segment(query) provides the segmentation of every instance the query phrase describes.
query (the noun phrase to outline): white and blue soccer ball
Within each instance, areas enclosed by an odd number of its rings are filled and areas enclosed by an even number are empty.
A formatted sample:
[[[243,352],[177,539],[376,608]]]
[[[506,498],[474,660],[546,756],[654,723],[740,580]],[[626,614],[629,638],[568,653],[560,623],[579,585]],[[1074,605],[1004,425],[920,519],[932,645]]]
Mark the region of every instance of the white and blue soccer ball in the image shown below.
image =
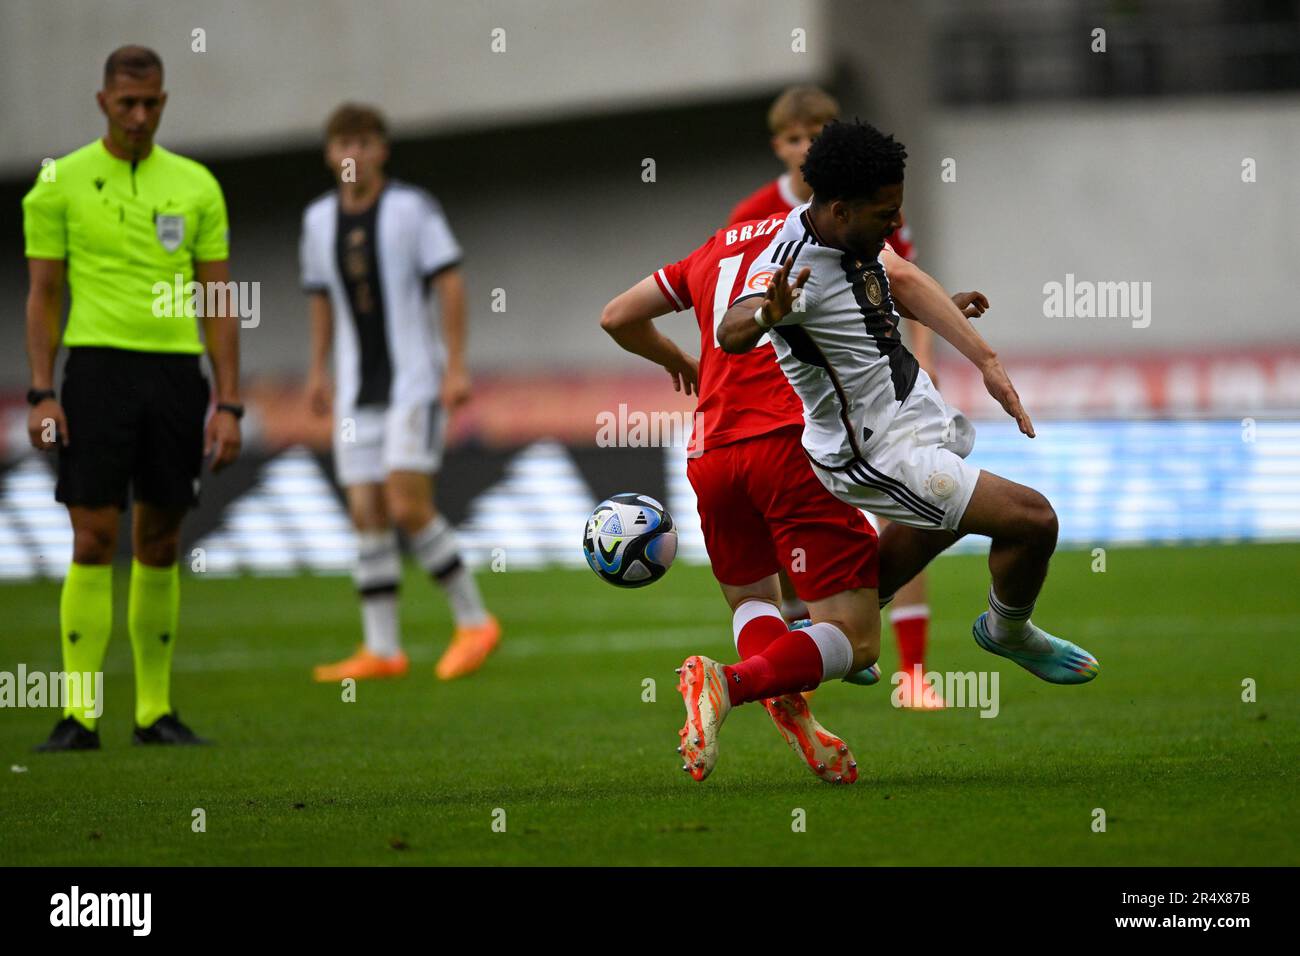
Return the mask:
[[[672,564],[677,552],[678,536],[672,518],[658,501],[648,496],[634,493],[616,494],[598,504],[587,521],[583,537],[583,551],[588,564],[599,577],[616,586],[628,588],[642,587],[660,579]]]

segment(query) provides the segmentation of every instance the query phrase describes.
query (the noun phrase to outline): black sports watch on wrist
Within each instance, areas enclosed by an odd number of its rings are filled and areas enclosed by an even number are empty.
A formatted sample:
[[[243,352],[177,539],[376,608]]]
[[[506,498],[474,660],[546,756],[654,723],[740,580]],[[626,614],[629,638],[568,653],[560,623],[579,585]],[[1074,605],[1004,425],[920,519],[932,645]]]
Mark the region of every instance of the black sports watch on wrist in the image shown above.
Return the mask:
[[[218,403],[216,407],[216,412],[226,412],[234,416],[236,420],[240,420],[244,417],[245,409],[242,404],[230,403]]]
[[[33,407],[48,399],[52,399],[56,397],[56,392],[52,389],[29,389],[26,396],[28,404]]]

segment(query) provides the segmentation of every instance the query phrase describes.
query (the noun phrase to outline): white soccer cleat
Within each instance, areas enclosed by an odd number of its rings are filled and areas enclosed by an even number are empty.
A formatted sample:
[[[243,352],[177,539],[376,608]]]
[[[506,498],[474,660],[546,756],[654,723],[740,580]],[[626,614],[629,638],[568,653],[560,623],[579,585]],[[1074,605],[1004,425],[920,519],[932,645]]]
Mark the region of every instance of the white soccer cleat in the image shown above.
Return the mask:
[[[677,672],[679,676],[678,690],[682,695],[686,711],[686,723],[679,732],[681,742],[678,750],[684,761],[682,768],[697,781],[703,781],[713,770],[718,758],[718,732],[731,707],[723,666],[710,658],[697,655],[687,658]]]

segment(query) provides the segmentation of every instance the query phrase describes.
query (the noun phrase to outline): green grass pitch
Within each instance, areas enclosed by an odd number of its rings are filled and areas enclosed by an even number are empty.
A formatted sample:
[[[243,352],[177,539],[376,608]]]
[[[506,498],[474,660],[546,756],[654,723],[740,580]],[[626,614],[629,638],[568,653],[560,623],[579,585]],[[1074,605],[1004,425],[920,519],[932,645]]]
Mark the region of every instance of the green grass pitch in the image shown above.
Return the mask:
[[[1001,671],[1001,714],[982,720],[974,709],[915,714],[890,707],[888,683],[864,689],[834,682],[814,700],[820,718],[852,744],[863,774],[855,787],[827,787],[805,770],[755,705],[734,712],[724,728],[719,768],[703,785],[682,774],[674,749],[682,715],[672,670],[689,651],[732,659],[729,616],[706,568],[680,566],[654,587],[623,593],[584,571],[481,574],[485,594],[505,625],[503,648],[476,677],[450,684],[436,682],[431,668],[449,633],[445,604],[432,585],[410,570],[404,583],[404,630],[414,672],[403,681],[360,685],[356,702],[343,702],[340,687],[311,684],[310,665],[345,653],[358,638],[358,615],[347,578],[185,580],[173,697],[183,717],[218,746],[181,751],[131,747],[132,689],[123,568],[117,573],[117,628],[108,656],[101,752],[47,755],[28,752],[55,723],[52,710],[0,710],[0,864],[850,864],[1239,865],[1300,863],[1295,797],[1300,753],[1300,545],[1109,550],[1106,573],[1094,573],[1089,552],[1059,553],[1035,619],[1093,651],[1103,663],[1100,678],[1082,687],[1054,687],[977,648],[968,631],[987,587],[982,557],[945,557],[932,569],[932,668]],[[0,670],[57,669],[57,583],[0,586],[4,635]],[[886,630],[881,666],[891,670],[897,654]],[[1241,700],[1246,677],[1257,682],[1257,703]],[[657,681],[655,702],[642,701],[645,678]],[[1106,832],[1093,832],[1095,807],[1106,811]],[[206,832],[191,829],[196,807],[206,814]]]

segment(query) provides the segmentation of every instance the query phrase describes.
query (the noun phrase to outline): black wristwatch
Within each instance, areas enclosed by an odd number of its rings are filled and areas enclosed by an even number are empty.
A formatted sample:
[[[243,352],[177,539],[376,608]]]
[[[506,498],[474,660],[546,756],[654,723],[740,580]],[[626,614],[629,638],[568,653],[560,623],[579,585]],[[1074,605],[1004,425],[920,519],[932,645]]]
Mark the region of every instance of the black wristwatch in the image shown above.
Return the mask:
[[[28,404],[33,407],[48,399],[52,399],[56,397],[56,392],[52,389],[29,389],[26,396]]]
[[[245,407],[241,404],[229,403],[219,403],[216,407],[216,412],[226,412],[232,414],[237,420],[241,420],[244,416],[245,412]]]

